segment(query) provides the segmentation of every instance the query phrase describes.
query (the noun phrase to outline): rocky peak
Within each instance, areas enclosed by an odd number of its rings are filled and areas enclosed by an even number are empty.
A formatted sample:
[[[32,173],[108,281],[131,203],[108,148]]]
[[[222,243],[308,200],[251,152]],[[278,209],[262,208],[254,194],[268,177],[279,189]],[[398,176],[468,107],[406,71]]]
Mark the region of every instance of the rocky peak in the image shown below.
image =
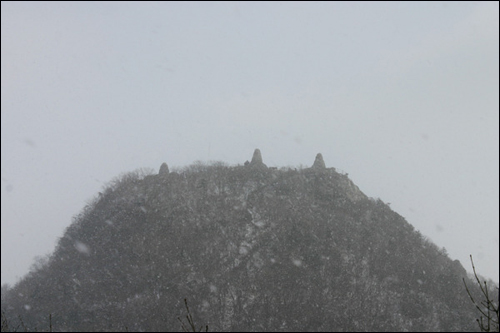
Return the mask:
[[[255,149],[251,162],[251,164],[259,164],[263,163],[262,157],[261,153],[259,149]]]
[[[162,165],[160,167],[159,171],[159,175],[168,175],[169,173],[169,169],[167,164],[166,163],[162,163]]]
[[[259,149],[255,149],[252,159],[249,165],[249,166],[256,167],[267,167],[263,162],[261,153]]]
[[[313,168],[321,169],[325,169],[326,168],[325,163],[324,161],[321,153],[318,153],[316,156],[314,163],[312,167]]]

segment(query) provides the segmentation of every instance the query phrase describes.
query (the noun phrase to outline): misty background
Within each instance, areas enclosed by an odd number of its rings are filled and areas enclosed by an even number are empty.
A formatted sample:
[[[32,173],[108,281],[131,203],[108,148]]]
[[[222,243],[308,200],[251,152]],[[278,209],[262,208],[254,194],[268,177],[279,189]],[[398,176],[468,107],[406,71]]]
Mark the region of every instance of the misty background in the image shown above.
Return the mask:
[[[390,203],[390,207],[471,271],[469,257],[472,253],[479,274],[499,281],[499,2],[365,3],[149,3],[109,2],[87,3],[1,2],[1,283],[13,284],[29,270],[35,256],[50,254],[74,215],[114,177],[139,168],[158,169],[163,161],[171,167],[182,167],[193,162],[219,160],[234,165],[250,160],[255,147],[260,149],[267,166],[311,166],[317,153],[322,153],[327,166],[347,173],[364,194]]]

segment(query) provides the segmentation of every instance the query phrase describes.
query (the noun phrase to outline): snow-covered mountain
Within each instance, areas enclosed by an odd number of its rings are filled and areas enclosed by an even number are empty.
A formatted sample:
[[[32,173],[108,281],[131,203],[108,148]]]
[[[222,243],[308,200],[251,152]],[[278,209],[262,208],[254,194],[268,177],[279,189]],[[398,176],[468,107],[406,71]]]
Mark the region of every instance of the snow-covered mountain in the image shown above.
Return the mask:
[[[260,150],[256,150],[251,161],[237,166],[214,163],[210,165],[198,163],[173,172],[164,163],[157,175],[133,172],[117,178],[76,216],[49,259],[2,296],[2,310],[8,318],[22,317],[26,327],[46,329],[50,313],[54,330],[87,331],[160,331],[181,329],[177,318],[185,316],[184,299],[187,299],[196,322],[208,326],[211,331],[451,331],[477,330],[476,315],[461,278],[468,280],[464,268],[412,227],[407,221],[379,199],[368,198],[346,175],[326,166],[320,153],[310,169],[269,168],[264,164]],[[475,293],[474,283],[470,281],[469,285]]]

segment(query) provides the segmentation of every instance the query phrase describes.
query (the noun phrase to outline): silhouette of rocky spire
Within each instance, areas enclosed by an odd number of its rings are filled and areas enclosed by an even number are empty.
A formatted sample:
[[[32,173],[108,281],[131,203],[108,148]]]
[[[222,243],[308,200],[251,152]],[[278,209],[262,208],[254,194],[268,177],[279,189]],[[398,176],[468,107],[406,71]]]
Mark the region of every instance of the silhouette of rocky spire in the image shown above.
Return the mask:
[[[167,164],[166,163],[162,163],[162,165],[160,167],[159,171],[159,175],[168,175],[169,173],[169,169]]]
[[[263,162],[261,153],[259,149],[255,149],[252,159],[249,165],[249,166],[254,167],[267,167]]]
[[[252,166],[254,164],[259,164],[263,163],[262,158],[262,157],[261,153],[259,149],[255,149],[251,162]]]
[[[320,169],[324,169],[326,168],[325,163],[324,161],[321,153],[318,153],[316,156],[314,163],[312,167],[313,168]]]

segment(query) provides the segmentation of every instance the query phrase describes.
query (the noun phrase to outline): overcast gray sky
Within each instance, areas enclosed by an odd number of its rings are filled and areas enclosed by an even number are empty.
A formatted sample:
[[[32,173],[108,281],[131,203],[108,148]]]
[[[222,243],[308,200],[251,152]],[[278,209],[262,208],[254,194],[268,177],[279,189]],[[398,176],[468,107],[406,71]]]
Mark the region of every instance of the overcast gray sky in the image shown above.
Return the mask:
[[[187,165],[197,160],[217,160],[239,165],[251,158],[254,149],[259,147],[267,166],[310,166],[320,151],[327,166],[343,170],[366,195],[388,201],[393,209],[470,271],[469,254],[473,255],[479,273],[499,281],[499,2],[303,3],[239,3],[1,2],[1,282],[11,284],[28,272],[35,256],[50,253],[73,217],[108,181],[122,173],[144,167],[158,169],[163,161],[171,167]]]

